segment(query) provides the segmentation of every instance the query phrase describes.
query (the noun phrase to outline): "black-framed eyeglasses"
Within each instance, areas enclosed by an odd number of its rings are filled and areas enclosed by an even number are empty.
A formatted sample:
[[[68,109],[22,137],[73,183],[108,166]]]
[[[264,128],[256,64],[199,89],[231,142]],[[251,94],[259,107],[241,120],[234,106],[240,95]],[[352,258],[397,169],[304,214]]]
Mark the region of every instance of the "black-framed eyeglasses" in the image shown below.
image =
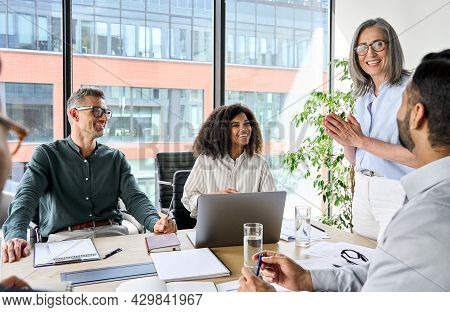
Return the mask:
[[[368,53],[369,49],[370,46],[374,52],[379,52],[383,51],[386,47],[386,44],[390,41],[380,40],[376,40],[369,44],[363,43],[362,43],[356,46],[354,49],[357,55],[362,56],[366,55]]]
[[[355,265],[361,264],[354,261],[359,260],[360,260],[363,262],[368,262],[368,258],[359,252],[351,249],[345,249],[341,251],[341,257],[345,259],[348,263]]]
[[[112,111],[109,109],[105,109],[101,107],[97,106],[83,106],[79,107],[74,108],[78,110],[78,111],[87,110],[92,110],[93,114],[93,115],[95,118],[99,118],[103,116],[103,114],[105,114],[107,119],[109,120],[112,116]]]
[[[9,132],[7,142],[10,153],[11,156],[15,155],[19,149],[23,141],[27,135],[28,133],[28,129],[13,121],[8,118],[4,117],[0,115],[0,124],[4,126],[8,131]]]

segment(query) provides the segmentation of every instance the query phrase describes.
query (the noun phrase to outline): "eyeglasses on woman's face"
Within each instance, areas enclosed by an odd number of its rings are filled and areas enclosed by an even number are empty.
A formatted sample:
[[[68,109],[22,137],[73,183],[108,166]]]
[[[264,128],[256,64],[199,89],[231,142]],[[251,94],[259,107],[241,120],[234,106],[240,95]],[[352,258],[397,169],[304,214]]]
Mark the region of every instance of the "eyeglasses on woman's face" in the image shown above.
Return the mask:
[[[389,41],[381,40],[376,40],[369,44],[363,43],[362,43],[358,45],[354,48],[354,50],[358,56],[363,56],[367,54],[369,50],[369,47],[371,47],[373,51],[378,52],[380,52],[384,50],[385,49],[388,42]]]
[[[0,115],[0,125],[4,127],[8,132],[7,142],[8,146],[11,156],[15,155],[19,149],[24,139],[27,135],[28,131],[26,128],[15,122],[11,120]]]

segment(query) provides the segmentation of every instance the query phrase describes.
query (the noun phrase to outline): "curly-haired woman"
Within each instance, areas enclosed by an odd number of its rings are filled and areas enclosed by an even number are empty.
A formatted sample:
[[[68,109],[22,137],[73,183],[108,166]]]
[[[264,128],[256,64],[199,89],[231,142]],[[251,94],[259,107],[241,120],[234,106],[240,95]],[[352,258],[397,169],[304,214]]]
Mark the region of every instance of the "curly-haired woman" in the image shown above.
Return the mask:
[[[235,104],[228,106],[222,106],[214,110],[202,126],[199,133],[194,142],[194,152],[198,157],[185,185],[182,201],[185,207],[190,211],[192,217],[197,218],[197,201],[199,196],[203,194],[263,192],[275,191],[275,184],[267,163],[261,156],[262,148],[262,138],[260,128],[252,111],[248,108],[240,104]]]

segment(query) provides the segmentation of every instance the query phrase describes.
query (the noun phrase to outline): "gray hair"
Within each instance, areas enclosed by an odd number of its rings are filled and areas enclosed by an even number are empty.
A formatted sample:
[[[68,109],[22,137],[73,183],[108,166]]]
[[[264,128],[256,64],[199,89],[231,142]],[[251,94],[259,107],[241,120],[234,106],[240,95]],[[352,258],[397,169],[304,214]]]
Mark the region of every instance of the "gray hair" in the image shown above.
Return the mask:
[[[373,82],[370,76],[362,70],[357,56],[354,50],[358,44],[358,40],[361,33],[366,29],[372,27],[376,27],[383,31],[384,35],[384,40],[388,41],[387,50],[387,72],[389,84],[394,85],[400,84],[404,75],[410,75],[410,72],[404,69],[404,58],[398,35],[390,24],[385,20],[381,18],[367,20],[360,25],[355,32],[352,41],[349,56],[349,70],[351,78],[353,82],[353,91],[355,96],[361,96],[368,93],[373,86]]]
[[[82,87],[71,95],[67,102],[67,111],[79,105],[83,101],[86,96],[92,96],[101,98],[105,101],[105,96],[103,91],[100,89],[89,87]]]
[[[77,107],[83,102],[85,97],[88,96],[92,96],[100,98],[104,100],[105,100],[105,96],[103,91],[100,89],[89,87],[82,87],[71,95],[67,102],[67,114],[69,123],[72,124],[72,120],[69,113],[71,109]]]

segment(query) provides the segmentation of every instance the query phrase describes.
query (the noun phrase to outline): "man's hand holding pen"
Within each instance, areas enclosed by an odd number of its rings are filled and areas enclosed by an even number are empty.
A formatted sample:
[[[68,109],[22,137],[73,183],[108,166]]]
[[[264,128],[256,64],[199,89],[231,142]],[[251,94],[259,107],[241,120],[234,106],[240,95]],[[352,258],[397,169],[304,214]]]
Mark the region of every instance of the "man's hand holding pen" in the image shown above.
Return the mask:
[[[160,214],[161,219],[157,221],[154,226],[154,233],[158,234],[165,233],[163,234],[172,233],[176,233],[177,231],[177,227],[175,219],[170,218],[167,214],[161,213]]]
[[[242,275],[239,280],[240,286],[238,291],[275,291],[275,288],[268,283],[275,283],[285,288],[295,291],[312,291],[313,289],[312,281],[310,273],[297,264],[295,261],[282,254],[270,251],[264,251],[260,253],[252,256],[254,260],[260,259],[260,266],[263,279],[258,278],[255,274],[247,268],[242,268]]]

